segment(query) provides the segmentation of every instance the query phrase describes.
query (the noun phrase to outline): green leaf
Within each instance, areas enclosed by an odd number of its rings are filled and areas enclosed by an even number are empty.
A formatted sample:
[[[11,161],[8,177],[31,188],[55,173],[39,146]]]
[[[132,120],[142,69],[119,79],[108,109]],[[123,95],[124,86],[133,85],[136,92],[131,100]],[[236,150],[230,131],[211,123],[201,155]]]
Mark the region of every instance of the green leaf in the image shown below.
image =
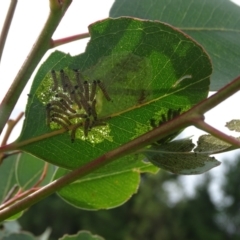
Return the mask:
[[[144,163],[137,161],[138,165],[136,163],[136,156],[127,156],[122,159],[123,163],[119,162],[118,167],[115,168],[119,170],[112,171],[111,167],[103,172],[102,169],[94,172],[63,188],[58,192],[59,196],[69,203],[79,208],[90,210],[109,209],[120,205],[127,201],[133,194],[137,192],[140,179],[140,172],[147,172],[156,173],[158,170],[150,164]],[[56,179],[68,173],[70,171],[60,168],[59,168],[55,175],[55,179]]]
[[[158,122],[169,109],[181,109],[181,112],[187,110],[208,95],[209,78],[211,71],[211,64],[207,55],[199,45],[177,30],[165,24],[128,18],[102,20],[90,26],[91,39],[85,53],[75,57],[59,52],[54,52],[40,68],[34,80],[31,90],[26,112],[26,119],[24,123],[23,130],[18,142],[26,140],[31,143],[20,148],[27,151],[36,156],[59,166],[74,169],[107,152],[152,129],[150,122],[153,118]],[[71,143],[70,133],[55,129],[62,127],[56,124],[50,124],[50,128],[46,123],[46,106],[57,94],[51,90],[53,85],[50,73],[52,69],[58,71],[62,69],[74,80],[73,69],[80,69],[85,78],[91,81],[99,79],[103,82],[112,101],[107,101],[101,94],[101,90],[97,96],[98,112],[98,118],[111,118],[106,121],[106,126],[94,127],[88,134],[88,138],[84,137],[82,127],[77,130],[75,142]],[[62,91],[61,87],[58,91]]]
[[[92,235],[90,232],[86,231],[81,231],[76,234],[74,235],[65,235],[61,238],[58,240],[103,240],[105,239],[97,235]]]
[[[45,167],[46,169],[45,176],[43,180],[40,184],[39,186],[43,186],[50,182],[52,178],[55,171],[55,167],[54,166],[43,161],[42,160],[31,155],[26,153],[21,153],[18,159],[16,171],[17,181],[19,185],[22,189],[28,189],[32,187],[39,181],[42,174],[44,170]]]
[[[197,148],[194,149],[195,152],[204,152],[209,154],[213,154],[214,152],[223,151],[231,147],[231,145],[211,135],[205,134],[203,135],[201,135],[198,140],[198,144]]]
[[[4,221],[14,221],[19,218],[23,215],[23,211],[19,212],[17,214],[13,215]]]
[[[210,0],[206,1],[198,0],[186,0],[181,2],[177,1],[165,1],[159,0],[150,2],[147,0],[115,0],[115,1],[110,12],[110,17],[129,16],[146,19],[155,20],[159,20],[170,24],[182,30],[201,44],[208,52],[213,62],[213,70],[214,68],[210,90],[215,91],[222,87],[238,75],[240,71],[240,53],[240,26],[239,21],[240,11],[240,7],[228,0]]]
[[[11,191],[17,188],[17,183],[15,175],[15,168],[18,155],[17,153],[16,155],[12,155],[5,159],[4,160],[1,165],[0,168],[0,174],[1,178],[0,185],[0,202],[4,201],[4,200]]]
[[[191,139],[187,138],[185,139],[181,139],[160,145],[154,145],[149,148],[142,151],[143,153],[149,161],[160,168],[171,172],[177,174],[188,175],[197,174],[201,174],[221,164],[214,157],[210,157],[208,153],[202,153],[190,152],[195,145],[193,144]]]
[[[181,113],[189,109],[208,95],[208,91],[212,69],[208,55],[197,43],[182,33],[168,25],[162,23],[128,18],[102,20],[89,27],[91,38],[85,53],[74,57],[60,52],[54,52],[40,68],[33,82],[26,111],[26,117],[21,135],[17,142],[21,145],[21,149],[49,162],[67,169],[73,169],[81,166],[111,150],[112,150],[150,130],[157,125],[169,118],[169,112]],[[141,161],[140,155],[132,155],[117,160],[99,169],[96,173],[102,181],[106,180],[103,186],[98,186],[103,190],[106,186],[106,192],[113,195],[111,201],[107,204],[99,197],[96,202],[88,203],[90,196],[84,196],[85,200],[81,198],[82,203],[77,200],[82,193],[76,189],[85,188],[89,190],[89,183],[75,184],[76,199],[69,199],[73,193],[66,188],[61,190],[61,195],[73,204],[80,207],[96,209],[117,206],[130,197],[136,190],[138,186],[140,169],[145,171],[146,164]],[[54,118],[56,114],[49,119],[49,103],[60,102],[59,95],[63,93],[65,98],[71,98],[72,103],[67,103],[72,110],[67,109],[65,119],[58,117],[66,124],[58,124]],[[79,104],[79,95],[87,94],[86,88],[90,87],[92,94],[94,87],[94,80],[99,80],[104,86],[103,91],[99,84],[95,95],[96,103],[97,121],[92,114],[93,110],[93,101],[89,101],[90,108],[85,108],[83,103]],[[124,197],[116,201],[119,189],[111,192],[108,183],[112,181],[117,182],[122,181],[126,184],[120,184]],[[82,117],[70,119],[74,114],[70,111],[75,111],[79,114],[88,114],[91,128],[87,127],[87,120]],[[87,85],[77,83],[75,69],[79,69]],[[66,82],[61,84],[61,75],[62,71],[70,80],[62,79]],[[92,185],[96,185],[94,175],[88,175]],[[57,80],[51,75],[51,70],[55,71]],[[126,178],[118,172],[125,172]],[[126,183],[127,179],[131,182],[130,186]],[[47,124],[50,119],[55,120]],[[72,142],[73,135],[76,141]],[[75,135],[73,128],[77,129]],[[83,94],[80,87],[84,88]],[[71,131],[65,131],[67,127]]]

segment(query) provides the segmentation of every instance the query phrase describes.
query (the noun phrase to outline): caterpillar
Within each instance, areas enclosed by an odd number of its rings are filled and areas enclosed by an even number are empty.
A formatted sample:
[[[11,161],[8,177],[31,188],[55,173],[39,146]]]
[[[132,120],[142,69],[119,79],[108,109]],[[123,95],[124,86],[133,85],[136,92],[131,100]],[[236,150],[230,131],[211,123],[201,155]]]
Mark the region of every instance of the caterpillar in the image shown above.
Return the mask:
[[[81,92],[84,92],[83,84],[82,81],[83,77],[79,70],[74,70],[77,84],[80,89]]]
[[[92,84],[91,93],[89,99],[90,101],[94,101],[93,100],[96,94],[97,82],[94,80]]]
[[[71,114],[65,110],[58,108],[54,106],[53,106],[48,109],[52,112],[55,112],[66,116],[69,117],[71,116]]]
[[[153,129],[161,125],[166,122],[171,120],[179,115],[180,115],[181,109],[180,107],[179,109],[175,110],[171,109],[170,108],[166,114],[162,114],[161,117],[161,118],[158,123],[159,124],[156,124],[156,120],[154,119],[150,119],[150,125],[151,125]],[[162,144],[169,141],[170,140],[175,136],[176,136],[176,132],[171,134],[170,135],[165,137],[160,140],[156,141],[156,143],[154,144],[160,145],[158,144]]]
[[[84,95],[80,92],[79,95],[80,93],[80,102],[82,106],[86,113],[90,116],[91,114],[91,108]]]
[[[53,82],[52,91],[56,91],[58,87],[58,83],[55,70],[51,70],[51,75]]]
[[[88,135],[89,128],[90,124],[90,120],[91,119],[87,118],[84,123],[83,129],[84,131],[84,136],[87,137]]]
[[[64,99],[67,103],[71,105],[72,103],[73,105],[73,103],[70,98],[66,95],[62,93],[57,93],[55,96],[55,97]]]
[[[74,142],[77,129],[82,126],[84,138],[88,137],[88,134],[92,127],[105,126],[106,124],[102,119],[98,120],[96,108],[97,101],[96,94],[97,91],[101,91],[103,96],[108,101],[112,101],[103,82],[99,80],[94,80],[91,82],[85,80],[83,76],[79,70],[74,70],[73,79],[69,78],[73,75],[68,75],[68,71],[62,69],[58,72],[51,69],[51,75],[53,83],[51,88],[53,92],[51,98],[49,102],[46,106],[46,122],[48,126],[53,122],[67,130],[71,130],[71,141]]]
[[[89,85],[87,81],[84,81],[84,85],[83,83],[84,89],[84,94],[87,101],[89,101]]]
[[[162,114],[161,117],[161,118],[158,123],[158,125],[156,124],[156,120],[154,119],[150,119],[150,125],[154,128],[155,128],[168,121],[178,116],[179,114],[180,116],[181,108],[180,108],[176,110],[173,109],[169,109],[166,114]]]
[[[95,121],[96,119],[97,121],[97,117],[96,106],[96,100],[95,98],[92,102],[92,104],[91,113]]]
[[[78,98],[78,97],[75,92],[74,89],[71,93],[71,95],[70,95],[72,100],[77,104],[79,109],[83,108],[82,107],[82,105],[79,99]]]
[[[97,83],[102,92],[104,96],[107,100],[107,101],[111,101],[111,99],[108,93],[107,92],[107,91],[103,83],[104,82],[102,82],[99,80],[97,80]]]
[[[71,142],[73,143],[75,140],[76,130],[83,125],[82,121],[81,123],[79,123],[73,126],[75,127],[72,128],[71,135]]]
[[[61,109],[66,110],[68,109],[60,103],[62,102],[59,102],[62,100],[58,101],[52,100],[54,101],[52,101],[46,105],[48,106],[46,107],[55,106],[56,106]]]
[[[55,122],[63,127],[64,129],[69,130],[67,124],[61,120],[57,118],[53,117],[52,116],[51,121]]]
[[[80,113],[76,113],[78,114],[71,115],[70,114],[69,119],[80,118],[87,118],[88,116],[88,115]]]
[[[70,107],[64,99],[60,99],[60,101],[65,108],[69,111],[73,113],[76,113],[76,111]]]
[[[63,120],[66,124],[67,122],[67,125],[72,125],[72,123],[68,120],[69,119],[64,116],[60,114],[55,112],[56,113],[54,113],[50,116],[56,118]]]
[[[65,80],[65,74],[63,70],[60,70],[60,77],[63,90],[63,92],[67,92],[67,88]]]
[[[65,77],[66,87],[69,94],[70,95],[73,90],[73,86],[68,76],[66,74]]]

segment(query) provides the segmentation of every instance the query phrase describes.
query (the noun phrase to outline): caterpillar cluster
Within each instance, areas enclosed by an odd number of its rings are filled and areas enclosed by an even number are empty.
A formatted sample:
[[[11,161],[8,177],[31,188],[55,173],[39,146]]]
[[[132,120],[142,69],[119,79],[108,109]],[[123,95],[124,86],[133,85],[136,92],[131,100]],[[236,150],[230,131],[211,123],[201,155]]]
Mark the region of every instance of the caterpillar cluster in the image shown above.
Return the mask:
[[[59,74],[54,70],[51,71],[52,86],[51,90],[55,97],[46,105],[46,110],[47,122],[48,126],[52,122],[56,123],[67,130],[71,130],[71,141],[74,142],[76,132],[79,127],[83,127],[84,136],[87,137],[89,132],[93,127],[100,126],[104,126],[105,124],[102,119],[98,119],[96,108],[97,101],[96,96],[97,91],[100,90],[107,101],[112,101],[103,83],[99,80],[95,80],[91,83],[85,80],[79,70],[74,70],[74,79],[70,79],[64,70],[60,70]]]
[[[166,122],[171,120],[176,117],[180,115],[181,111],[181,108],[180,108],[176,110],[170,108],[166,114],[162,114],[160,119],[157,124],[155,119],[150,119],[150,124],[153,129],[165,123]],[[165,143],[172,139],[176,134],[177,133],[174,133],[170,135],[165,137],[160,140],[156,141],[156,143],[157,145]]]

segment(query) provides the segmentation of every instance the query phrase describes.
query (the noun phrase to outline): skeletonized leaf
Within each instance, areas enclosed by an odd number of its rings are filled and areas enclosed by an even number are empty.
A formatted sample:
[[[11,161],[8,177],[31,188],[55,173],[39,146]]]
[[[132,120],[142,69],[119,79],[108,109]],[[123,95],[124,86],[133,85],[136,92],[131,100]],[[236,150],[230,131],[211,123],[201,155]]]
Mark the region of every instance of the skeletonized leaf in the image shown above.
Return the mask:
[[[143,150],[143,154],[146,156],[147,160],[154,164],[156,166],[165,170],[169,171],[173,173],[186,175],[199,174],[203,173],[207,171],[216,166],[220,165],[220,162],[215,159],[214,157],[210,157],[209,154],[204,153],[200,153],[188,152],[193,149],[194,145],[191,139],[180,139],[172,142],[157,146],[158,145],[154,145],[147,149]]]
[[[199,153],[204,152],[202,153],[211,154],[215,154],[217,153],[229,151],[234,149],[231,145],[211,135],[207,134],[203,135],[201,135],[198,140],[198,145],[194,150],[194,152]]]
[[[227,122],[225,126],[230,130],[233,131],[240,132],[240,120],[235,120],[237,119],[233,120],[229,121],[231,122]]]

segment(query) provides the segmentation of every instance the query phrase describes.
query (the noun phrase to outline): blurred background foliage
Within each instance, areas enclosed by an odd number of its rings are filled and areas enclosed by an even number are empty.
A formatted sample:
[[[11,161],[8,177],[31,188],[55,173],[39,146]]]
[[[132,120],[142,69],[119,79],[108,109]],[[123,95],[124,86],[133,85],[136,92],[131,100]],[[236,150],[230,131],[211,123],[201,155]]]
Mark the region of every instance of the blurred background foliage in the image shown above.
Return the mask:
[[[118,208],[93,212],[77,209],[65,203],[54,194],[43,201],[33,206],[21,217],[19,221],[23,229],[31,232],[35,235],[40,235],[49,226],[52,230],[51,239],[57,239],[66,233],[73,234],[81,230],[88,230],[107,239],[116,240],[144,240],[148,239],[155,240],[170,240],[174,239],[183,240],[190,239],[199,240],[212,239],[210,240],[240,239],[240,231],[239,227],[240,221],[240,193],[239,189],[240,155],[236,160],[228,159],[220,166],[225,168],[224,178],[221,185],[222,192],[221,204],[215,203],[212,198],[213,194],[220,194],[216,192],[210,192],[209,187],[213,179],[211,172],[203,175],[203,181],[199,182],[195,189],[195,195],[190,197],[186,193],[183,185],[180,180],[180,176],[161,171],[155,175],[146,174],[142,176],[142,179],[138,194],[134,195],[128,202]],[[170,192],[177,190],[177,194],[182,196],[176,201],[172,201]],[[175,189],[169,185],[176,185]]]

